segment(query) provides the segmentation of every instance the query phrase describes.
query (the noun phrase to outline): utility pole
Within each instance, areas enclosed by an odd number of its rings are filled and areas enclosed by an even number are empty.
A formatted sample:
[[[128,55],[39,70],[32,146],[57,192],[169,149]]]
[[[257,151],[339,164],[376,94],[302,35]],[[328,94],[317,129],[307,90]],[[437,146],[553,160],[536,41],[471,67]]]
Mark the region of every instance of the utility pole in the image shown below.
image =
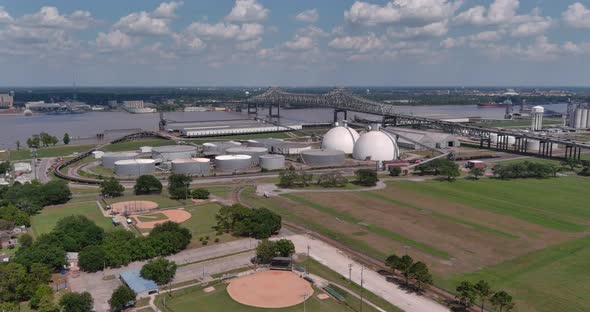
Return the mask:
[[[363,310],[363,287],[364,279],[363,281],[364,266],[361,266],[361,279],[360,284],[361,288],[360,293],[360,312],[364,311]]]
[[[353,264],[351,263],[348,265],[349,269],[349,283],[352,283],[351,277],[351,273]]]

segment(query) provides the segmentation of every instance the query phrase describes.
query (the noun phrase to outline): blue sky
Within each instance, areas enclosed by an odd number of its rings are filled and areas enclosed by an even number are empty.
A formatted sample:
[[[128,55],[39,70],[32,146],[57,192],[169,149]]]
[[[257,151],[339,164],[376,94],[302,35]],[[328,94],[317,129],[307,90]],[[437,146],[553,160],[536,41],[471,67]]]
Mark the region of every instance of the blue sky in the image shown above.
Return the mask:
[[[590,1],[520,0],[377,0],[355,1],[333,0],[219,0],[179,1],[123,0],[77,1],[1,0],[0,5],[0,63],[5,74],[0,80],[0,86],[50,86],[71,85],[74,75],[79,85],[100,86],[145,86],[278,85],[301,86],[313,85],[332,86],[368,85],[403,86],[458,86],[481,85],[590,86]]]

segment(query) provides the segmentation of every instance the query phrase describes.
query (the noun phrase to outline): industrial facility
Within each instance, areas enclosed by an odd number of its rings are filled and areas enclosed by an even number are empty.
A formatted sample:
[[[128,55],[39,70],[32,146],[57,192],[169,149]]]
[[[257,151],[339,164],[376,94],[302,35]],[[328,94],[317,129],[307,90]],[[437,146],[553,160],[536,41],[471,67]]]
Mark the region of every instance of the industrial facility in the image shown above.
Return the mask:
[[[569,103],[567,110],[567,114],[566,121],[567,126],[573,129],[580,130],[586,129],[590,129],[590,104],[586,103]]]
[[[398,159],[400,154],[399,148],[396,140],[393,135],[382,130],[378,124],[371,125],[368,131],[362,134],[356,142],[353,149],[353,158],[359,160],[388,161]]]

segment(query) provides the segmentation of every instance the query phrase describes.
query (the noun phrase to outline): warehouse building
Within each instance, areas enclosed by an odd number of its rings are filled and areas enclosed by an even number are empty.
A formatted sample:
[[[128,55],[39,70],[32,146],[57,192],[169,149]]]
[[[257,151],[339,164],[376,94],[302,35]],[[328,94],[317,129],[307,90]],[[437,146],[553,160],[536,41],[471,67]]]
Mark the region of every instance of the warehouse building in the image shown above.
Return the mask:
[[[396,127],[388,127],[387,130],[391,130],[393,133],[401,135],[397,141],[399,147],[410,149],[422,149],[423,147],[415,143],[416,142],[431,148],[439,149],[443,148],[456,147],[460,146],[460,142],[456,136],[451,134],[445,133],[404,128]]]
[[[136,268],[131,270],[122,272],[120,276],[121,281],[130,288],[137,294],[137,298],[144,298],[150,295],[159,293],[159,288],[155,282],[151,280],[148,280],[140,276],[140,268]]]

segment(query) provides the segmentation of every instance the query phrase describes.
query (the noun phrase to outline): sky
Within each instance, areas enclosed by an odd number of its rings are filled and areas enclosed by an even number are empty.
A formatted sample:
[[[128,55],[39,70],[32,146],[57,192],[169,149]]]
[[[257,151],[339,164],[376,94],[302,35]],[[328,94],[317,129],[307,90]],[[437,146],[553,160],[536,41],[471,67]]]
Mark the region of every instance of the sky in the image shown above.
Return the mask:
[[[76,1],[66,0],[0,0],[0,65],[4,74],[0,78],[0,86],[68,86],[74,83],[81,86],[590,86],[590,0],[373,0],[359,1],[337,0],[188,0],[181,1],[125,0]]]

